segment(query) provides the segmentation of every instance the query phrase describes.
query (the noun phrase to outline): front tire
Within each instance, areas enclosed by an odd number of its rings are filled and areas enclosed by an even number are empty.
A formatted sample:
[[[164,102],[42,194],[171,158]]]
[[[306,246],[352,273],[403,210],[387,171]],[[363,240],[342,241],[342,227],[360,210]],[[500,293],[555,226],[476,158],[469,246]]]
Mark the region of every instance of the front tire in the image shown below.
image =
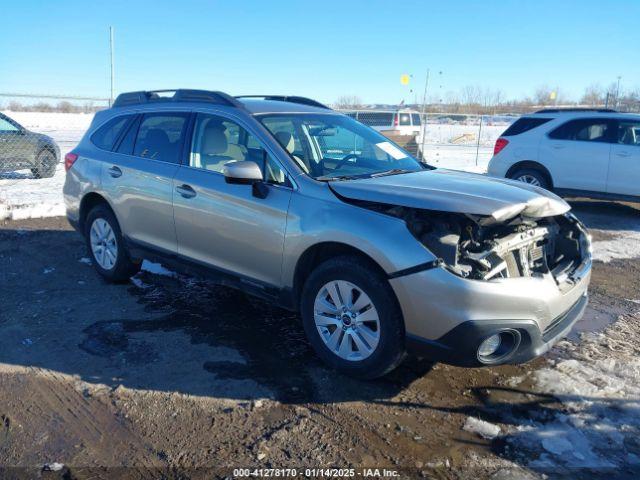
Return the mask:
[[[514,171],[508,178],[519,181],[534,186],[540,187],[549,190],[551,186],[549,181],[544,173],[540,170],[533,168],[521,168]]]
[[[401,311],[388,281],[375,267],[358,258],[345,256],[329,260],[323,263],[312,272],[304,286],[301,299],[301,313],[307,338],[320,358],[331,367],[345,374],[359,378],[370,379],[382,376],[396,367],[404,357],[404,327]]]
[[[117,283],[126,281],[140,270],[141,262],[134,262],[130,257],[125,245],[117,219],[109,207],[103,204],[93,208],[87,216],[85,223],[85,237],[93,265],[101,276],[110,282]]]

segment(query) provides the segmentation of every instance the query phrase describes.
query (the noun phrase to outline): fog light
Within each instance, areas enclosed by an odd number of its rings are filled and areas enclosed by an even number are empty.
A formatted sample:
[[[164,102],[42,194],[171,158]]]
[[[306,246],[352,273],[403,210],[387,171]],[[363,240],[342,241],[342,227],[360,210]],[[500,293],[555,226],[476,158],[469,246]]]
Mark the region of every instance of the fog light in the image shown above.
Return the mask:
[[[494,334],[485,339],[480,345],[478,349],[478,355],[480,358],[485,357],[489,357],[496,353],[500,347],[502,342],[500,334]]]

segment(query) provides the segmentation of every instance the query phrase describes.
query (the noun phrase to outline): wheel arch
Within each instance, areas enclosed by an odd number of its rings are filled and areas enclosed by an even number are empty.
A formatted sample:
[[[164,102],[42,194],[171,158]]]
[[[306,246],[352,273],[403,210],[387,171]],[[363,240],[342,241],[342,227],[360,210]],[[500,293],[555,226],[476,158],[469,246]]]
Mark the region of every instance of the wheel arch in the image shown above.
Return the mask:
[[[311,246],[306,249],[299,258],[294,269],[293,286],[292,290],[293,296],[293,303],[298,310],[303,287],[308,277],[315,268],[326,260],[340,256],[352,256],[360,259],[377,271],[386,278],[388,276],[384,269],[369,255],[363,251],[351,245],[342,242],[326,241]]]
[[[80,231],[83,232],[85,231],[85,223],[87,216],[91,210],[98,205],[103,204],[112,212],[117,220],[117,217],[114,210],[111,206],[106,198],[100,194],[96,192],[90,192],[84,195],[80,203],[79,214],[79,222]]]
[[[538,162],[529,160],[524,160],[516,163],[509,168],[505,175],[506,178],[510,178],[517,170],[525,168],[533,169],[538,171],[542,173],[545,177],[551,189],[554,187],[553,179],[550,172],[545,166]]]

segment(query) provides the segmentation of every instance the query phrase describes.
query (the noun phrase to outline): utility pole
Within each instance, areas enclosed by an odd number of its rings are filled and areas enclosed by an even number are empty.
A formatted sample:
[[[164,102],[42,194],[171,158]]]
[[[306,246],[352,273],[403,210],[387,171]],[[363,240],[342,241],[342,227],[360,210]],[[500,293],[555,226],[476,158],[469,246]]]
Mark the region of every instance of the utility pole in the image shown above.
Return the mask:
[[[430,71],[431,70],[427,69],[425,84],[423,95],[421,122],[422,141],[421,152],[422,156],[422,160],[426,163],[425,157],[425,153],[424,148],[425,150],[426,132],[426,102]]]
[[[619,101],[619,97],[620,87],[621,76],[618,76],[617,79],[616,96],[616,100],[615,107],[618,108]]]
[[[114,42],[113,27],[111,26],[109,27],[110,49],[110,102],[109,106],[112,106],[114,101]]]

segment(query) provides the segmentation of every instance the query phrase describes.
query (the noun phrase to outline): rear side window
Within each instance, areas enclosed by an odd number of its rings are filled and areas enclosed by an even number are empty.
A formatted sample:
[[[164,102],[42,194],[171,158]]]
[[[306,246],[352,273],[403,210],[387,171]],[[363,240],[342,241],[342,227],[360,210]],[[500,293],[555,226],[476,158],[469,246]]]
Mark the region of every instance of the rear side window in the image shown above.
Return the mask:
[[[358,112],[357,120],[362,123],[369,126],[388,126],[392,125],[393,119],[394,114],[390,112]]]
[[[398,114],[399,120],[399,125],[402,126],[410,126],[411,124],[411,115],[407,113],[400,113]]]
[[[131,115],[124,116],[119,116],[112,119],[107,122],[96,131],[91,137],[91,142],[97,147],[104,150],[112,150],[116,141],[124,130],[133,116]]]
[[[552,119],[550,118],[540,118],[524,117],[517,120],[509,127],[505,131],[501,136],[513,136],[521,134],[531,130],[548,122]]]
[[[147,114],[143,117],[136,137],[133,155],[137,156],[170,163],[179,163],[180,153],[181,147],[183,143],[188,116],[186,113],[159,113],[155,114]]]
[[[413,124],[415,126],[420,126],[421,124],[420,114],[415,114],[415,113],[411,115]]]
[[[578,119],[567,122],[549,133],[549,137],[553,139],[560,140],[587,141],[590,142],[611,142],[614,135],[614,122],[609,119],[595,119]]]

